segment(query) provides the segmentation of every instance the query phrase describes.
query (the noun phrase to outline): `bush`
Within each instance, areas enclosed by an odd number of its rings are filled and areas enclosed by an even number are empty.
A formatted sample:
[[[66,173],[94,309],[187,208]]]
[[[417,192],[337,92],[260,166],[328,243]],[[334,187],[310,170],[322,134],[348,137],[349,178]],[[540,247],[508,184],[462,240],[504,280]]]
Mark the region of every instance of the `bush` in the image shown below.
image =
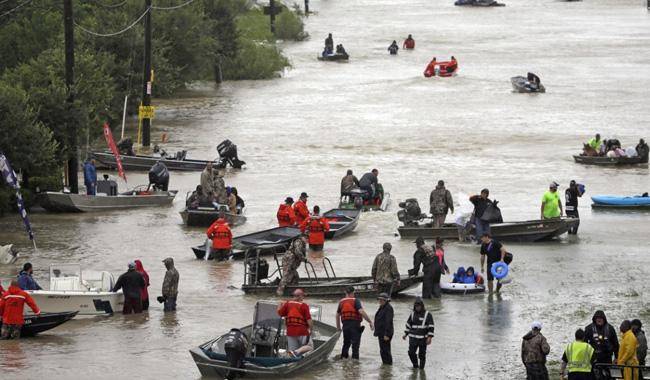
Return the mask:
[[[283,10],[276,19],[276,31],[275,35],[278,39],[300,41],[307,39],[308,35],[304,30],[304,24],[299,15],[287,8],[283,8]]]
[[[242,40],[240,50],[236,57],[223,59],[223,71],[224,79],[230,80],[259,79],[267,79],[279,76],[279,72],[285,67],[289,65],[287,58],[283,56],[275,46],[265,43],[255,42],[248,40]]]

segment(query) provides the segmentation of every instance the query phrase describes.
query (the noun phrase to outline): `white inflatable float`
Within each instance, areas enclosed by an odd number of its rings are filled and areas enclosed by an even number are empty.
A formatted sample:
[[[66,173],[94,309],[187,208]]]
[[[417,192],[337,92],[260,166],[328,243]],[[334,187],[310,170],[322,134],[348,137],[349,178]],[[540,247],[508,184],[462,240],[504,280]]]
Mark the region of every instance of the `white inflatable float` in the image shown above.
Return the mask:
[[[441,282],[440,284],[442,293],[451,294],[472,294],[481,293],[485,292],[485,285],[481,284],[474,284],[446,282]]]

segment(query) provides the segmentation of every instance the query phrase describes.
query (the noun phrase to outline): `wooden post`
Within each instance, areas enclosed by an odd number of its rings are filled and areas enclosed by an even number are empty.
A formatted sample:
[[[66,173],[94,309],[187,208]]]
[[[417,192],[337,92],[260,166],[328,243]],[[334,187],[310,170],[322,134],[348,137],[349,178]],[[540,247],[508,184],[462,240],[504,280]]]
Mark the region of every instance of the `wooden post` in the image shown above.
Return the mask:
[[[68,179],[67,183],[72,193],[78,193],[78,169],[79,165],[78,158],[78,130],[73,110],[74,104],[74,32],[73,17],[72,0],[64,0],[64,34],[65,56],[65,78],[67,94],[66,105],[66,117],[67,121],[69,158],[67,164]]]

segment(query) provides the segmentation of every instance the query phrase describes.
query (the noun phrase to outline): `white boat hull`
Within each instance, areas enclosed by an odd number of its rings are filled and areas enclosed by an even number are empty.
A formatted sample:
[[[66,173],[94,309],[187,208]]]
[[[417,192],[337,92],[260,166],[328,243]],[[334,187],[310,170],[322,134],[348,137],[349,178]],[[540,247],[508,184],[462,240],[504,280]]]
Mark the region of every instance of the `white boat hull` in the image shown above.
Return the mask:
[[[78,311],[78,315],[107,315],[122,311],[124,303],[124,297],[122,292],[95,292],[73,291],[59,291],[39,290],[29,292],[42,312],[53,313]]]

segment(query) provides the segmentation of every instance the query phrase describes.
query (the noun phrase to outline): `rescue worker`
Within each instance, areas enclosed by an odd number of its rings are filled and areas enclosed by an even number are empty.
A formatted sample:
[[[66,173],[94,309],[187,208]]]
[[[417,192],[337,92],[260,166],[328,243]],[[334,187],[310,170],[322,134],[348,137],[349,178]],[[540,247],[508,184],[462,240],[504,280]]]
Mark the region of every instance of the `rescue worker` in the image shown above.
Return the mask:
[[[244,368],[244,360],[250,344],[247,335],[238,328],[232,328],[224,338],[224,348],[228,364],[232,368]],[[238,375],[237,371],[229,370],[226,374],[225,379],[235,379]]]
[[[368,322],[371,330],[373,330],[373,323],[364,310],[361,301],[355,295],[355,291],[354,287],[350,286],[345,289],[345,297],[339,301],[336,316],[336,324],[337,330],[341,331],[341,323],[343,326],[343,342],[341,358],[349,358],[349,348],[352,347],[352,359],[359,359],[359,352],[361,337],[365,327],[361,325],[363,319]]]
[[[325,53],[328,54],[332,54],[334,51],[334,45],[332,33],[329,33],[327,38],[325,40]]]
[[[375,257],[372,268],[371,273],[375,286],[379,293],[383,293],[392,294],[393,284],[400,285],[400,275],[398,270],[395,256],[391,255],[392,245],[389,243],[383,243],[382,252]]]
[[[83,166],[84,180],[84,184],[86,188],[86,195],[96,195],[97,179],[96,168],[94,159],[87,159]]]
[[[527,334],[523,336],[521,350],[521,358],[526,370],[527,380],[549,380],[548,371],[546,367],[546,357],[550,351],[550,347],[546,339],[541,332],[542,326],[541,322],[536,321],[532,323],[531,329]]]
[[[489,190],[485,188],[481,190],[480,195],[474,195],[469,198],[470,202],[474,205],[472,220],[475,226],[475,235],[477,243],[480,243],[481,236],[485,233],[490,233],[490,222],[482,219],[485,212],[488,206],[495,203],[489,199]]]
[[[406,49],[414,49],[415,47],[415,42],[410,33],[407,38],[407,39],[404,40],[403,44],[403,48]]]
[[[448,64],[446,70],[448,73],[452,73],[457,70],[458,66],[458,63],[455,57],[453,56],[451,56],[450,62],[449,66]]]
[[[145,282],[145,286],[141,290],[141,295],[142,307],[143,311],[148,310],[149,306],[149,299],[148,288],[150,285],[150,279],[148,274],[145,270],[141,261],[142,260],[135,260],[136,267],[136,271],[141,274]]]
[[[408,354],[414,369],[424,369],[426,361],[426,357],[427,345],[431,344],[434,333],[434,321],[432,316],[429,312],[425,310],[424,304],[421,298],[417,297],[414,303],[413,312],[410,314],[406,324],[406,328],[404,332],[403,339],[409,338],[409,345]]]
[[[179,274],[175,267],[173,258],[169,257],[165,259],[164,258],[163,262],[166,268],[166,272],[162,286],[162,297],[164,304],[164,311],[167,312],[176,311],[176,306],[178,291],[179,278]]]
[[[428,77],[435,76],[435,67],[437,64],[437,62],[436,57],[433,57],[433,58],[429,63],[425,69],[424,74],[425,77]]]
[[[393,318],[394,314],[393,308],[390,304],[390,296],[386,293],[381,293],[378,297],[379,307],[374,317],[374,334],[378,339],[382,363],[388,365],[392,365],[391,342],[394,332]]]
[[[341,182],[341,197],[349,196],[351,191],[356,188],[359,188],[359,181],[356,176],[354,176],[353,172],[350,168],[342,179]]]
[[[601,148],[601,146],[603,143],[601,139],[601,135],[597,133],[594,137],[589,140],[587,144],[592,148],[598,152],[600,152]]]
[[[636,151],[638,156],[643,160],[641,161],[647,161],[648,156],[650,151],[650,149],[648,145],[644,140],[645,139],[640,139],[639,142],[635,148]]]
[[[224,181],[218,170],[214,168],[212,162],[208,162],[205,168],[201,174],[200,184],[203,190],[203,195],[211,198],[211,200],[223,205],[227,204],[227,195]]]
[[[0,315],[2,318],[2,326],[0,332],[0,338],[5,339],[16,339],[20,337],[21,330],[24,324],[24,305],[27,304],[36,315],[40,315],[40,310],[31,296],[19,287],[18,280],[13,279],[7,291],[3,293],[0,299]]]
[[[390,55],[397,55],[399,48],[398,43],[397,45],[396,40],[394,40],[390,46],[389,46],[387,50],[389,51]]]
[[[646,366],[646,359],[648,348],[647,341],[645,333],[642,329],[642,324],[639,319],[635,319],[631,321],[631,327],[634,334],[637,339],[638,343],[637,353],[637,357],[640,366]]]
[[[446,217],[449,212],[453,213],[454,211],[453,199],[450,191],[445,188],[444,180],[439,180],[435,189],[430,193],[430,211],[433,220],[434,228],[442,227],[445,222]]]
[[[621,342],[618,353],[616,364],[627,366],[638,366],[639,362],[637,356],[637,352],[638,342],[631,328],[631,323],[629,320],[625,320],[620,324]],[[625,368],[623,371],[623,380],[638,380],[639,376],[638,368]]]
[[[565,192],[565,203],[566,217],[579,218],[578,205],[578,198],[582,197],[583,193],[581,192],[579,187],[575,180],[571,180],[569,186]],[[575,227],[571,227],[567,233],[576,235],[578,230],[579,224],[579,220]]]
[[[329,231],[330,227],[327,219],[320,216],[320,209],[318,205],[315,205],[313,209],[313,214],[302,222],[300,227],[302,232],[308,234],[309,249],[315,251],[322,251],[323,249],[325,238],[325,232]]]
[[[561,372],[560,372],[562,380],[567,379],[566,375],[568,371],[568,380],[592,380],[592,364],[595,362],[596,358],[594,350],[592,346],[585,342],[585,331],[582,329],[578,329],[575,333],[575,341],[569,344],[564,351],[562,358]]]
[[[486,270],[485,262],[487,257],[487,270],[488,290],[492,294],[494,277],[491,270],[493,264],[497,262],[503,262],[505,257],[506,251],[501,243],[493,239],[489,233],[484,233],[481,239],[482,244],[480,250],[481,260],[480,258],[481,266],[481,273],[486,273],[485,268]],[[496,292],[499,294],[502,284],[498,282],[496,288]]]
[[[434,257],[435,255],[433,250],[430,246],[426,245],[424,240],[422,237],[418,237],[415,241],[416,248],[417,248],[413,256],[413,269],[409,270],[409,275],[418,276],[420,265],[422,265],[423,276],[422,287],[422,298],[426,299],[428,298],[432,298],[433,274],[433,270],[432,266]]]
[[[41,286],[33,279],[33,267],[31,263],[28,262],[23,265],[23,270],[18,274],[17,279],[19,287],[23,290],[42,290]]]
[[[559,186],[556,182],[552,182],[549,186],[549,190],[545,192],[543,196],[540,210],[541,212],[541,219],[547,219],[558,218],[562,216],[562,204],[560,200],[559,195],[557,191]]]
[[[296,289],[293,294],[293,299],[280,304],[277,311],[279,316],[284,317],[286,326],[287,345],[290,352],[293,352],[306,345],[311,341],[310,337],[313,326],[309,306],[303,302],[305,295],[303,289]]]
[[[431,296],[437,298],[441,298],[442,291],[441,290],[440,282],[442,274],[445,273],[450,274],[450,271],[447,265],[445,260],[444,253],[443,240],[439,238],[436,238],[434,255],[432,259],[432,279]]]
[[[211,256],[216,260],[222,261],[228,259],[231,253],[232,245],[232,233],[225,218],[225,213],[221,211],[218,219],[210,226],[206,232],[207,237],[212,241],[211,252],[206,252],[208,260]]]
[[[306,245],[305,238],[301,236],[301,237],[292,241],[291,245],[282,258],[282,277],[278,286],[276,293],[279,296],[284,295],[285,288],[289,285],[296,285],[299,281],[299,274],[297,270],[300,267],[301,263],[305,261],[306,251]]]
[[[310,216],[308,207],[307,206],[307,202],[308,196],[306,192],[302,192],[300,196],[298,201],[293,205],[293,210],[295,215],[296,223],[299,226]]]
[[[296,217],[292,206],[294,202],[292,197],[287,197],[284,202],[284,203],[280,205],[276,214],[278,222],[278,227],[285,227],[294,226],[296,222]]]
[[[615,329],[608,323],[605,313],[600,309],[593,314],[592,323],[585,328],[585,342],[590,344],[594,348],[596,357],[596,362],[601,363],[608,364],[612,363],[612,358],[616,359],[619,349],[619,343]],[[603,377],[602,372],[594,368],[593,374],[597,380]]]
[[[359,187],[366,192],[365,196],[365,200],[370,201],[374,200],[377,194],[376,191],[378,183],[378,169],[372,169],[372,171],[364,174],[361,178],[359,182]]]
[[[142,275],[136,271],[136,266],[135,262],[128,262],[128,270],[120,276],[110,292],[116,292],[121,289],[123,290],[124,298],[123,314],[130,314],[132,313],[137,314],[142,313],[142,289],[145,288],[145,281]]]

